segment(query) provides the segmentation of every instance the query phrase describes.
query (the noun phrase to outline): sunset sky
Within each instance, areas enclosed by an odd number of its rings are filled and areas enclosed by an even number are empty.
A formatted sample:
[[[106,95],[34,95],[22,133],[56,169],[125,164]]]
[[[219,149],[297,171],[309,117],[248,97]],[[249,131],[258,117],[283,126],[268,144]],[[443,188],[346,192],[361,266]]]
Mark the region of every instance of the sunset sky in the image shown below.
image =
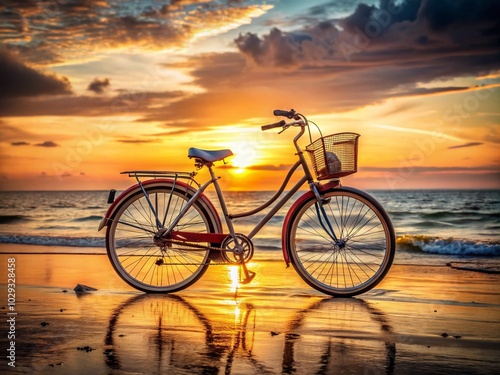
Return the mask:
[[[500,188],[500,2],[496,0],[284,0],[278,1],[214,0],[128,1],[36,0],[28,1],[3,1],[0,10],[0,190],[122,189],[134,182],[118,172],[134,169],[193,171],[193,162],[186,157],[189,146],[208,149],[229,148],[236,154],[219,172],[225,188],[235,190],[266,190],[278,187],[289,166],[294,163],[293,129],[278,136],[277,131],[261,132],[260,126],[278,120],[271,115],[274,108],[298,110],[319,125],[325,135],[349,130],[360,134],[359,173],[345,178],[342,183],[364,189],[453,188]],[[200,182],[208,176],[200,172]]]

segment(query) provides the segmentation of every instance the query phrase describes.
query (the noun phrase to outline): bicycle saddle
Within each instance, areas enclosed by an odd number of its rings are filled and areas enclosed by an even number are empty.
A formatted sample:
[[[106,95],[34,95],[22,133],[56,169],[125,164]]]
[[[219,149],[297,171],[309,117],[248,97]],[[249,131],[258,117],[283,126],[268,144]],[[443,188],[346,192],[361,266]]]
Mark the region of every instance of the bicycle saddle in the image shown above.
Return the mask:
[[[228,149],[218,150],[208,151],[210,150],[204,150],[196,148],[189,148],[188,153],[188,158],[195,158],[200,159],[207,162],[213,162],[222,160],[228,157],[233,155],[232,151]]]

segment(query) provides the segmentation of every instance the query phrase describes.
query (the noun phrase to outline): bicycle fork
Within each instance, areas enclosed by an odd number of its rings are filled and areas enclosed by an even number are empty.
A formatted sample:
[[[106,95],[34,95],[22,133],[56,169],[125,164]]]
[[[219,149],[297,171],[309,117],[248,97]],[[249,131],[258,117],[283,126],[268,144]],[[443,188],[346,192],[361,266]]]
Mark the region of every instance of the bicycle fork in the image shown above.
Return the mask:
[[[321,226],[328,235],[340,249],[345,248],[345,241],[338,239],[328,217],[324,208],[324,204],[330,199],[328,198],[322,198],[317,188],[314,184],[310,184],[311,189],[314,193],[316,197],[315,207],[319,222]]]

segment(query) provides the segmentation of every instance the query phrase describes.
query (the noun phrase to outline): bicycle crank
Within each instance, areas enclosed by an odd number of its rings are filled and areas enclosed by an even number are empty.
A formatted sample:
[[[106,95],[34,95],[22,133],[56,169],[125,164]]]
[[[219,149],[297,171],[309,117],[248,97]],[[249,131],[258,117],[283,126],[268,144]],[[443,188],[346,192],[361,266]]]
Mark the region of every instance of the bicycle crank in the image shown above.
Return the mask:
[[[221,245],[221,253],[222,257],[226,262],[235,264],[239,264],[248,262],[252,259],[254,252],[254,247],[252,242],[249,238],[242,234],[238,233],[234,235],[236,236],[238,244],[232,236],[228,236]]]
[[[254,251],[254,247],[251,240],[243,234],[237,233],[234,237],[228,236],[221,245],[221,254],[223,259],[227,262],[233,264],[238,264],[242,269],[245,277],[239,282],[242,284],[249,284],[257,274],[247,269],[246,263],[252,259]]]

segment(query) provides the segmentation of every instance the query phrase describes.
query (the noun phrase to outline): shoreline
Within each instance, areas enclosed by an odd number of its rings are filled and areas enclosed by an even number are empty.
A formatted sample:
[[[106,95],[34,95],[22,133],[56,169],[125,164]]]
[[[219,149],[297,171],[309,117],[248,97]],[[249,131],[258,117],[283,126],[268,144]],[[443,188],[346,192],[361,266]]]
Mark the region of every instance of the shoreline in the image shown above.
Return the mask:
[[[3,374],[9,371],[71,374],[102,373],[116,374],[135,373],[203,374],[208,373],[251,374],[372,373],[376,374],[427,373],[496,374],[500,364],[497,354],[500,349],[500,275],[463,271],[444,266],[394,265],[384,280],[374,289],[355,298],[331,298],[316,291],[304,283],[291,267],[276,261],[252,261],[250,267],[257,275],[250,285],[235,286],[228,265],[209,267],[207,273],[193,286],[174,294],[151,295],[136,291],[118,277],[106,256],[52,254],[0,256],[0,268],[5,269],[9,258],[15,258],[16,287],[15,368],[8,366],[6,357],[0,365]],[[1,313],[7,314],[7,281],[1,280]],[[97,288],[95,292],[78,294],[73,291],[77,283]]]
[[[479,257],[475,256],[465,257],[449,257],[430,254],[421,254],[417,257],[411,257],[407,253],[396,250],[396,256],[392,266],[439,266],[452,268],[465,271],[492,274],[500,274],[500,257]],[[99,247],[81,247],[42,245],[30,245],[7,243],[0,243],[0,256],[31,254],[34,255],[50,255],[54,254],[67,255],[107,255],[105,248]],[[253,261],[266,262],[284,262],[281,249],[256,247]]]

